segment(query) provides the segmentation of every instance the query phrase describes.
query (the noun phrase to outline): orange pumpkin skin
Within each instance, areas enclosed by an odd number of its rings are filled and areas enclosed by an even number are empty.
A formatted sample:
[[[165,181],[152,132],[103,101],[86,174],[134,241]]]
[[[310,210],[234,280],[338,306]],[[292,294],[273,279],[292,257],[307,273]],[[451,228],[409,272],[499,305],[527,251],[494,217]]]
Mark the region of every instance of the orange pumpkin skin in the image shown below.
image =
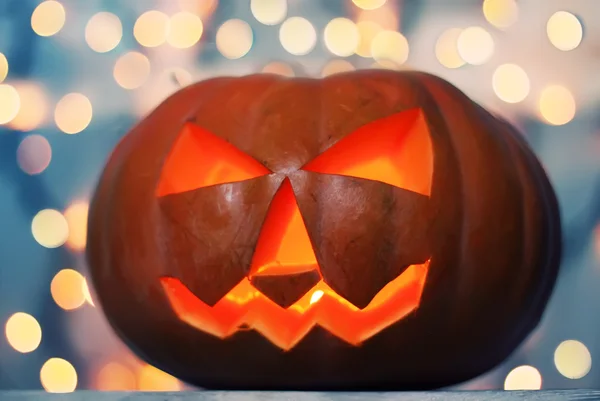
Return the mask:
[[[267,75],[212,79],[184,88],[165,101],[126,135],[110,157],[90,206],[87,255],[97,298],[115,332],[144,360],[185,381],[203,388],[315,390],[398,390],[438,388],[466,381],[491,369],[504,360],[538,324],[557,277],[561,253],[560,222],[556,198],[543,169],[521,136],[507,123],[491,115],[441,78],[418,72],[362,71],[336,75],[323,79],[290,79]],[[428,265],[421,293],[411,312],[371,334],[359,336],[340,321],[314,325],[283,345],[282,324],[265,315],[272,328],[248,329],[246,320],[235,330],[220,336],[198,328],[178,314],[165,286],[165,277],[186,286],[210,314],[250,271],[270,207],[286,184],[290,183],[320,268],[320,277],[267,284],[250,281],[270,295],[269,310],[250,305],[254,314],[268,310],[287,320],[288,308],[319,279],[329,285],[332,296],[340,295],[362,310],[382,287],[409,266]],[[419,110],[425,121],[433,158],[430,193],[426,196],[374,180],[346,177],[301,169],[361,128],[411,111]],[[268,169],[270,173],[243,181],[160,193],[169,157],[188,123],[224,140]],[[215,322],[226,318],[215,313]]]

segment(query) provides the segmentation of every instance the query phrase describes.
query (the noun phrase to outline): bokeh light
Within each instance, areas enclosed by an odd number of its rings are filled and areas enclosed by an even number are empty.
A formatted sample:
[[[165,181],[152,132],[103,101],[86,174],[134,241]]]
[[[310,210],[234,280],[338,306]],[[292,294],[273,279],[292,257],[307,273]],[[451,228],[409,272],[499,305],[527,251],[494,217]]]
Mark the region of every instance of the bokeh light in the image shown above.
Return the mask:
[[[115,63],[113,74],[114,78],[118,85],[125,89],[131,90],[138,88],[143,85],[150,75],[150,61],[144,54],[134,51],[130,51],[119,57]]]
[[[28,353],[37,349],[41,343],[42,335],[41,327],[36,319],[28,313],[18,312],[10,316],[5,325],[5,335],[10,346],[20,353]]]
[[[24,132],[31,131],[46,123],[49,113],[49,102],[46,90],[41,84],[35,82],[23,81],[12,84],[19,95],[19,108],[17,113],[11,121],[7,123],[10,128]]]
[[[252,29],[248,23],[239,19],[232,19],[223,23],[219,28],[216,34],[216,44],[217,48],[222,55],[229,59],[238,59],[246,55],[250,50],[252,46],[254,38]]]
[[[0,52],[0,83],[4,81],[6,78],[8,74],[9,70],[9,65],[8,61],[6,57],[3,53]]]
[[[377,36],[377,34],[384,30],[378,23],[371,21],[361,21],[356,24],[359,34],[359,42],[356,48],[356,54],[362,57],[368,58],[372,56],[371,53],[371,47],[373,39]]]
[[[43,365],[40,371],[40,380],[43,387],[47,392],[54,393],[67,393],[72,392],[76,389],[78,380],[76,371],[72,364],[61,358],[49,358]]]
[[[261,72],[264,73],[269,73],[283,76],[288,77],[294,77],[295,75],[293,68],[287,64],[282,62],[271,62],[264,66]]]
[[[50,145],[46,138],[41,135],[33,134],[26,137],[21,141],[17,149],[17,162],[20,168],[26,173],[31,175],[40,174],[49,166],[52,156],[52,150]]]
[[[265,25],[275,25],[280,23],[287,17],[287,0],[251,0],[250,7],[252,14],[256,20]]]
[[[505,380],[504,385],[504,390],[537,390],[541,389],[542,383],[542,378],[540,372],[535,367],[527,365],[523,365],[517,367],[510,371]]]
[[[371,52],[372,56],[376,61],[381,62],[385,60],[394,62],[397,65],[401,65],[405,63],[409,56],[409,47],[407,39],[399,32],[395,31],[385,30],[378,33],[373,39],[371,46]]]
[[[200,39],[203,33],[203,23],[199,16],[189,12],[184,11],[171,15],[167,37],[167,41],[172,47],[183,49],[194,46]]]
[[[355,70],[355,68],[349,61],[345,60],[332,60],[326,64],[323,68],[321,73],[322,77],[325,77],[336,74]]]
[[[178,0],[178,5],[181,10],[191,12],[199,16],[203,20],[213,14],[219,4],[219,0]]]
[[[34,10],[31,17],[31,26],[35,33],[45,37],[54,35],[62,29],[65,23],[66,15],[63,5],[57,1],[51,0],[40,3]]]
[[[68,224],[64,216],[59,211],[52,209],[44,209],[37,213],[34,217],[31,224],[31,228],[34,239],[42,246],[48,248],[56,248],[63,245],[67,241],[69,234]]]
[[[66,244],[71,250],[81,251],[85,249],[87,233],[87,222],[89,207],[88,202],[82,201],[76,201],[69,205],[64,214],[65,218],[67,221],[69,229],[69,235]]]
[[[592,365],[592,358],[590,353],[586,346],[582,342],[575,340],[566,340],[559,344],[554,353],[554,363],[558,371],[564,376],[570,379],[580,379],[584,377],[590,372]]]
[[[373,10],[378,8],[382,6],[386,3],[387,0],[352,0],[353,3],[358,7],[364,10]]]
[[[83,291],[83,276],[78,272],[72,269],[62,269],[54,277],[51,283],[51,293],[52,297],[58,306],[65,310],[73,310],[78,308],[84,304],[85,298]]]
[[[542,90],[539,99],[539,109],[541,115],[545,121],[552,125],[563,125],[568,123],[574,118],[576,111],[576,103],[574,98],[569,89],[561,85],[549,85]]]
[[[284,21],[280,28],[279,35],[280,42],[285,50],[291,54],[299,56],[308,54],[314,49],[317,40],[317,36],[315,28],[307,19],[300,17],[291,17]]]
[[[401,67],[400,66],[394,62],[390,60],[382,60],[377,62],[376,62],[371,65],[370,68],[379,69],[393,70],[397,70]]]
[[[354,54],[359,44],[360,38],[359,30],[354,22],[346,18],[333,18],[326,26],[324,32],[324,42],[328,50],[337,56],[344,57],[350,56]]]
[[[138,389],[142,391],[178,391],[181,389],[181,385],[178,379],[150,365],[144,365],[140,370],[138,374]]]
[[[97,374],[95,386],[98,391],[129,391],[136,390],[136,378],[134,372],[129,367],[117,362],[110,362],[101,367]]]
[[[519,66],[515,64],[501,64],[493,73],[492,83],[494,91],[500,99],[508,103],[518,103],[524,100],[528,95],[530,91],[530,81],[528,76],[524,70]]]
[[[150,10],[140,15],[135,22],[133,32],[135,38],[140,45],[151,48],[159,46],[166,42],[169,29],[169,18],[165,13],[155,10]]]
[[[462,30],[457,39],[457,47],[459,55],[463,60],[472,65],[481,65],[490,60],[493,55],[495,46],[491,34],[481,27],[477,26],[473,26]]]
[[[484,16],[488,22],[498,28],[503,29],[510,27],[517,22],[519,13],[518,3],[514,0],[484,0],[482,8]]]
[[[76,134],[82,132],[91,122],[93,113],[91,101],[86,96],[80,93],[69,93],[59,100],[55,108],[54,115],[54,119],[57,126],[61,131],[67,134]]]
[[[19,94],[13,85],[5,84],[0,84],[0,125],[8,123],[12,121],[17,115],[19,111],[21,102]]]
[[[558,11],[551,16],[548,21],[546,27],[547,31],[547,35],[551,43],[558,49],[564,51],[569,51],[578,47],[583,38],[583,28],[581,23],[577,17],[573,14],[565,11]]]
[[[119,17],[114,14],[107,12],[99,12],[90,18],[85,29],[85,39],[89,47],[94,51],[100,53],[105,53],[114,49],[121,41],[123,34],[123,28]]]
[[[452,69],[458,68],[464,65],[465,62],[458,52],[458,44],[457,46],[458,38],[463,30],[459,28],[452,28],[443,32],[439,37],[436,43],[435,50],[436,57],[441,64],[446,67]]]

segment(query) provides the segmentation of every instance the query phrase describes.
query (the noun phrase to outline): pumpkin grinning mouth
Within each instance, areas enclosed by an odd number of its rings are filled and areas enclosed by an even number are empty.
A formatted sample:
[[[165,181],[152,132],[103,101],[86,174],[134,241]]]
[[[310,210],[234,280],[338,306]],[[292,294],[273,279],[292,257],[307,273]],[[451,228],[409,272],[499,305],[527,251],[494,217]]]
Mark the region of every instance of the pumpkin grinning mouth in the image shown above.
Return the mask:
[[[365,308],[359,309],[336,293],[322,280],[296,302],[286,309],[278,305],[254,287],[248,278],[244,278],[226,295],[212,307],[200,300],[179,279],[171,277],[161,277],[160,281],[171,306],[175,313],[181,320],[197,329],[222,339],[229,337],[240,331],[240,326],[257,331],[272,343],[283,350],[292,349],[316,324],[337,337],[352,345],[358,345],[406,316],[418,307],[425,283],[430,261],[423,264],[410,266],[399,277],[386,284]]]

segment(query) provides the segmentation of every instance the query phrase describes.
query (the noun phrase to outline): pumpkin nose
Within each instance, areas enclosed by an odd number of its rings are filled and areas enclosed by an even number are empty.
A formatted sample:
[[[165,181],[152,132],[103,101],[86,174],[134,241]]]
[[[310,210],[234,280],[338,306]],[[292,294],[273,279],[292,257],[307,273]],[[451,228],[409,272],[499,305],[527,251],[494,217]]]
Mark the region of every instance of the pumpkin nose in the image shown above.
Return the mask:
[[[289,178],[285,178],[272,200],[256,246],[251,265],[250,274],[250,281],[259,291],[281,307],[286,308],[293,304],[309,291],[321,278],[316,257],[297,203]]]

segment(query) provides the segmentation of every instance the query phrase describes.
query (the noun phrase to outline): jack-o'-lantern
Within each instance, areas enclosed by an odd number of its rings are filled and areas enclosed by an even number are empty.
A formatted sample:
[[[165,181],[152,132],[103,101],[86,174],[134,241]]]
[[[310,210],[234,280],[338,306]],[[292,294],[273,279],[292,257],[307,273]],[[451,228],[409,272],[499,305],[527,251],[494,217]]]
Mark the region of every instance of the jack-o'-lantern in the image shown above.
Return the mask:
[[[473,378],[502,362],[538,323],[555,282],[560,258],[560,225],[554,193],[533,152],[509,124],[491,115],[442,79],[418,72],[364,71],[336,75],[323,79],[288,79],[271,75],[211,79],[179,90],[139,123],[116,147],[101,178],[90,209],[88,257],[96,293],[110,323],[131,348],[150,363],[190,383],[207,388],[250,389],[421,389],[445,386]]]

